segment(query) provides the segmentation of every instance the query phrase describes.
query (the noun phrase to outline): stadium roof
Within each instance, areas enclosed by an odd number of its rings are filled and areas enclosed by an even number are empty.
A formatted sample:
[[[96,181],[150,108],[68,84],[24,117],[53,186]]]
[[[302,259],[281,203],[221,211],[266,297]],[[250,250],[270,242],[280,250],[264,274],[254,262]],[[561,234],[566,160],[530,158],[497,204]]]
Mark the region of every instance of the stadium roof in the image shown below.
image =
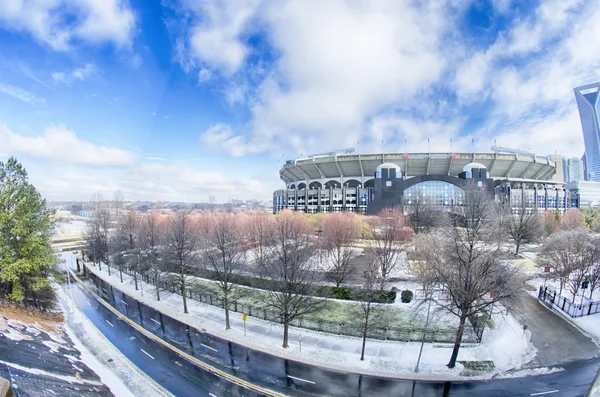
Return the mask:
[[[517,178],[540,180],[550,180],[556,172],[556,164],[547,157],[528,156],[512,154],[490,153],[381,153],[377,154],[346,155],[314,157],[287,161],[280,170],[280,177],[287,184],[299,182],[308,182],[317,181],[325,183],[330,180],[355,180],[363,182],[374,178],[377,167],[385,163],[392,163],[399,166],[405,177],[428,175],[443,175],[458,176],[469,163],[478,163],[484,166],[494,179]]]

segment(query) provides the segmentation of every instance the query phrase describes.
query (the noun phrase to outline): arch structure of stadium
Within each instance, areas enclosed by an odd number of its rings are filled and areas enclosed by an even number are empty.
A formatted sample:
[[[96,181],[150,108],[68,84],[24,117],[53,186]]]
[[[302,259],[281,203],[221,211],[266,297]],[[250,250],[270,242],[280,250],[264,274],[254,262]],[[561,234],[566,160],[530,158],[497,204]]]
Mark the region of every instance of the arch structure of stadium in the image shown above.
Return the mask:
[[[543,157],[495,153],[380,153],[313,157],[287,161],[280,170],[280,177],[287,187],[273,193],[273,213],[286,209],[310,213],[321,213],[349,211],[365,214],[376,214],[384,208],[398,208],[410,214],[410,207],[418,202],[426,202],[428,207],[435,210],[452,211],[464,205],[465,187],[470,183],[474,183],[495,198],[508,200],[515,213],[524,206],[528,212],[551,210],[564,213],[568,208],[579,208],[577,193],[565,189],[565,182],[552,180],[557,171],[557,164],[548,157]]]

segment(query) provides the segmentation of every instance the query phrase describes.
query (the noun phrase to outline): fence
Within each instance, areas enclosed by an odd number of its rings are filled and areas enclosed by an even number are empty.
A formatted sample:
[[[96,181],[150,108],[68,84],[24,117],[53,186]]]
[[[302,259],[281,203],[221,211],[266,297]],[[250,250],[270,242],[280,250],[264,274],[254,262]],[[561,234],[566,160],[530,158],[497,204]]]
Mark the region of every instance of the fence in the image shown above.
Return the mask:
[[[303,318],[297,318],[290,322],[290,326],[316,331],[355,337],[363,337],[359,322],[347,323],[324,320],[314,320]],[[369,329],[369,338],[374,339],[410,342],[419,342],[423,340],[423,328],[419,327],[383,327]],[[230,305],[230,311],[240,313],[246,313],[250,316],[271,322],[282,324],[283,320],[279,314],[265,306],[254,306],[234,301]],[[437,343],[454,343],[457,330],[456,328],[428,328],[425,341]],[[186,288],[186,296],[191,299],[220,308],[225,308],[224,301],[214,294]],[[472,320],[471,324],[465,326],[462,343],[481,343],[485,326]],[[164,280],[159,280],[160,289],[176,294],[181,295],[180,286],[175,282]],[[143,275],[137,274],[138,279],[152,285],[156,286],[155,280],[145,274]],[[123,270],[124,274],[132,275],[129,271]]]
[[[551,308],[556,308],[566,313],[571,317],[580,317],[595,314],[600,312],[600,301],[591,301],[587,298],[583,298],[583,301],[578,304],[558,294],[551,288],[540,286],[538,294],[538,300]],[[580,298],[574,299],[579,301]]]

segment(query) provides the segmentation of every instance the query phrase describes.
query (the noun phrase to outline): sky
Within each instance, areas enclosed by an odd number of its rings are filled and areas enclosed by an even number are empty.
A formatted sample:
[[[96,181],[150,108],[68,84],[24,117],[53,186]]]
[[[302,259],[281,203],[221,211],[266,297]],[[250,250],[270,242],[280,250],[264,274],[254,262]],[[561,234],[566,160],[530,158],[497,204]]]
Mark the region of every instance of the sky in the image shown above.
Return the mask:
[[[0,161],[14,155],[27,167],[31,181],[48,200],[89,200],[96,191],[109,199],[117,189],[129,200],[204,202],[211,196],[222,202],[235,198],[271,199],[273,190],[285,187],[278,174],[283,161],[354,146],[356,153],[489,151],[492,144],[529,150],[541,155],[558,154],[580,157],[584,151],[581,126],[572,88],[600,80],[600,9],[594,1],[556,0],[541,1],[491,0],[376,0],[9,0],[0,2]]]

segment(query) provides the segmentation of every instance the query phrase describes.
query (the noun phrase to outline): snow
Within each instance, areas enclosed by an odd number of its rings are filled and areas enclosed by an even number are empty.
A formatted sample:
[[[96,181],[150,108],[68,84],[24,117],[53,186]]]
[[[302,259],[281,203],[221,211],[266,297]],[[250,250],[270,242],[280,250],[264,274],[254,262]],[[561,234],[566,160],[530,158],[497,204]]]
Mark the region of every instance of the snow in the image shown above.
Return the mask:
[[[100,386],[103,384],[96,381],[84,379],[76,377],[57,374],[39,369],[26,367],[13,363],[7,362],[0,360],[0,364],[1,364],[35,375],[41,375],[58,379],[72,383],[93,385]]]
[[[500,379],[515,378],[533,376],[543,375],[547,375],[564,371],[564,368],[558,367],[551,367],[553,368],[546,367],[537,368],[520,370],[514,372],[508,373],[502,373],[493,378]]]
[[[574,323],[581,328],[591,335],[596,339],[597,343],[600,342],[600,313],[598,313],[593,315],[574,318],[569,319]]]
[[[67,297],[64,290],[59,292],[59,287],[55,286],[59,304],[65,317],[64,330],[80,353],[81,361],[69,355],[63,355],[72,361],[80,361],[84,363],[98,375],[102,381],[111,391],[116,396],[168,396],[172,395],[156,383],[132,363],[113,345],[106,338],[76,306]],[[109,364],[108,358],[113,359]],[[75,364],[71,364],[76,368]]]
[[[34,339],[31,336],[20,332],[16,329],[22,329],[26,327],[26,325],[18,320],[10,319],[7,320],[0,316],[0,334],[1,334],[8,339],[15,341],[29,340],[29,341]]]
[[[182,314],[182,298],[178,295],[161,291],[161,301],[155,301],[154,286],[138,281],[142,287],[140,291],[134,290],[132,278],[123,274],[125,283],[120,283],[118,273],[108,277],[106,266],[100,271],[89,265],[90,271],[109,282],[117,289],[177,320],[227,340],[273,355],[341,371],[360,373],[368,375],[416,379],[445,380],[461,378],[462,365],[457,364],[455,369],[448,369],[446,365],[452,352],[452,344],[425,344],[417,375],[414,371],[421,344],[417,342],[398,342],[375,340],[367,340],[364,362],[359,360],[362,339],[317,332],[290,327],[290,347],[285,349],[280,346],[284,327],[250,316],[247,321],[247,335],[245,337],[240,313],[231,313],[231,330],[224,331],[224,310],[189,299],[187,299],[189,314]],[[494,361],[496,368],[494,372],[471,378],[487,379],[500,372],[517,369],[534,358],[536,351],[530,341],[530,331],[525,332],[511,315],[493,315],[494,329],[486,328],[481,344],[462,344],[458,359],[462,361]],[[301,352],[299,342],[302,337]]]

